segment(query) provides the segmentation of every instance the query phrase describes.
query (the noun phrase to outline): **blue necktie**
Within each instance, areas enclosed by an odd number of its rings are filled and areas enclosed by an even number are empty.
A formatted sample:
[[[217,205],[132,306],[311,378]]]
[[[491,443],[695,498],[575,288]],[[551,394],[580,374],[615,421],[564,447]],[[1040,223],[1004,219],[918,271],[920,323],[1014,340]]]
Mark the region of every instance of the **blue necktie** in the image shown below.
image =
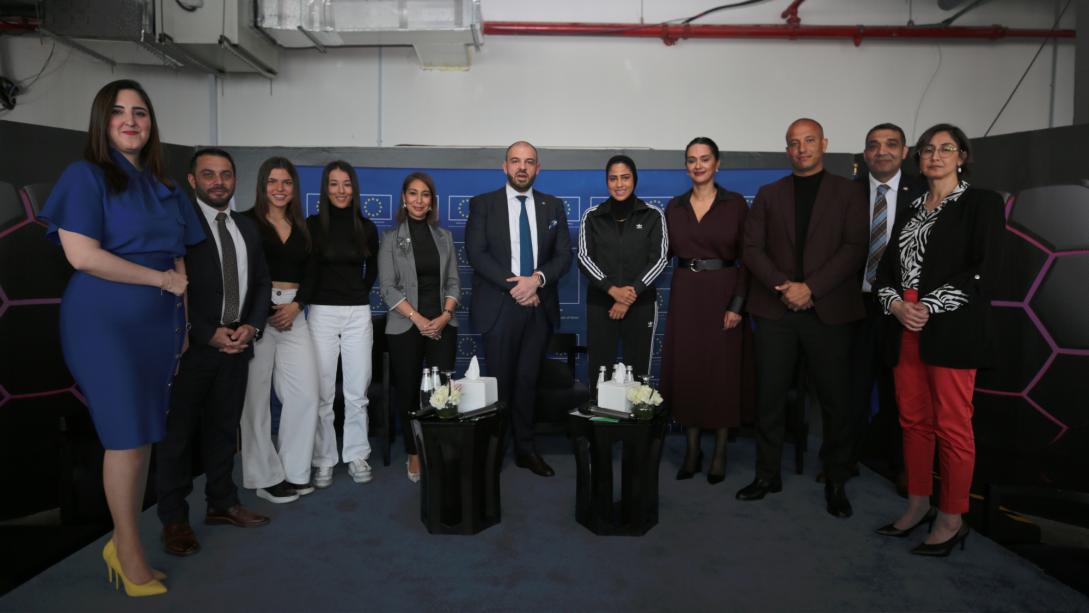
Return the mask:
[[[530,220],[526,205],[527,196],[523,195],[515,196],[521,202],[521,210],[519,216],[520,269],[520,276],[530,276],[533,272],[535,264],[533,254]]]

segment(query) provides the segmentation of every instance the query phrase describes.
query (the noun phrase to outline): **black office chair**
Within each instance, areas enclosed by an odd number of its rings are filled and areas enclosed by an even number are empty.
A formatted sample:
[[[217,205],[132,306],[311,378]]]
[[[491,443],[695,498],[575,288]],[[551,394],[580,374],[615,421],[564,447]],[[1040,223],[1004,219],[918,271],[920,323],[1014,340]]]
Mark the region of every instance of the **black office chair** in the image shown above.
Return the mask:
[[[53,183],[36,183],[24,186],[21,191],[24,198],[30,202],[32,211],[36,216],[40,213],[53,187]]]
[[[548,346],[546,358],[542,363],[536,395],[535,423],[537,431],[566,431],[567,415],[570,411],[586,403],[590,396],[589,388],[575,376],[576,368],[576,355],[587,353],[587,347],[577,345],[577,336],[572,333],[557,333],[552,335]],[[558,353],[565,357],[563,361],[553,358]]]

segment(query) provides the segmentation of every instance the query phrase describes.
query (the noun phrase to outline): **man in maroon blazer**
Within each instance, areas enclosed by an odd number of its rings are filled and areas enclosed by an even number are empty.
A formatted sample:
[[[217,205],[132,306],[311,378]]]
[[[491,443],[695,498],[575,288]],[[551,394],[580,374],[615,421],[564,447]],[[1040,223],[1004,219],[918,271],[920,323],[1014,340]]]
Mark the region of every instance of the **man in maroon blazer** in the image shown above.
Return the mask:
[[[828,142],[818,121],[805,118],[794,121],[786,133],[786,149],[794,173],[759,189],[745,224],[742,257],[751,274],[748,310],[755,317],[758,397],[757,428],[758,447],[755,480],[736,494],[739,500],[758,500],[782,489],[780,469],[785,427],[785,397],[794,377],[799,357],[803,358],[822,410],[823,432],[822,460],[826,477],[825,492],[828,512],[837,517],[848,517],[853,513],[845,491],[850,453],[849,365],[853,322],[866,316],[857,277],[868,248],[867,203],[862,190],[850,180],[825,172],[822,159]]]

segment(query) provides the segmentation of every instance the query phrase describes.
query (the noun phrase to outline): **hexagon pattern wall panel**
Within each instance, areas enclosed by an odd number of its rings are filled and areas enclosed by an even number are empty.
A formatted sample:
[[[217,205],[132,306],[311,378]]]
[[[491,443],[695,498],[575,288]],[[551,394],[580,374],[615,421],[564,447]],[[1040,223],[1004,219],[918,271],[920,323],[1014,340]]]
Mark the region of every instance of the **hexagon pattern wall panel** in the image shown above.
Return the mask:
[[[976,392],[976,428],[979,441],[1004,442],[1023,452],[1039,454],[1042,461],[1040,477],[1047,481],[1074,479],[1076,488],[1089,485],[1089,455],[1084,451],[1089,442],[1089,185],[1065,185],[1026,189],[1006,202],[1007,230],[1003,252],[1003,281],[994,301],[1000,366],[979,374]]]

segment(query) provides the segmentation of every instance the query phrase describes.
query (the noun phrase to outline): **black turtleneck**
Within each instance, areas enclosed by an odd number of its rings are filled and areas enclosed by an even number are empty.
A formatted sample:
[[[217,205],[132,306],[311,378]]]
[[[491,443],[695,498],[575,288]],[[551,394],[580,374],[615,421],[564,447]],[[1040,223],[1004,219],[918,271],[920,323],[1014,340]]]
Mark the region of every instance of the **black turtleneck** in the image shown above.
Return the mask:
[[[410,233],[418,287],[418,304],[414,306],[423,316],[432,319],[441,314],[443,305],[440,284],[440,263],[438,251],[427,220],[417,220],[409,218],[406,222]]]
[[[619,232],[623,234],[624,223],[630,215],[636,199],[633,192],[629,197],[622,201],[610,198],[610,210],[614,219],[617,223]]]
[[[824,175],[824,170],[813,175],[805,176],[792,175],[793,179],[796,224],[795,231],[795,272],[793,280],[800,282],[805,280],[804,265],[804,254],[807,234],[810,223],[813,208],[822,179]]]
[[[368,254],[363,256],[355,240],[353,217],[356,213],[350,206],[344,209],[329,205],[329,224],[328,235],[323,234],[319,215],[310,216],[308,222],[313,242],[312,259],[316,268],[311,303],[321,305],[356,306],[369,304],[371,290],[377,277],[378,232],[376,227],[370,220],[363,218],[363,231]]]

